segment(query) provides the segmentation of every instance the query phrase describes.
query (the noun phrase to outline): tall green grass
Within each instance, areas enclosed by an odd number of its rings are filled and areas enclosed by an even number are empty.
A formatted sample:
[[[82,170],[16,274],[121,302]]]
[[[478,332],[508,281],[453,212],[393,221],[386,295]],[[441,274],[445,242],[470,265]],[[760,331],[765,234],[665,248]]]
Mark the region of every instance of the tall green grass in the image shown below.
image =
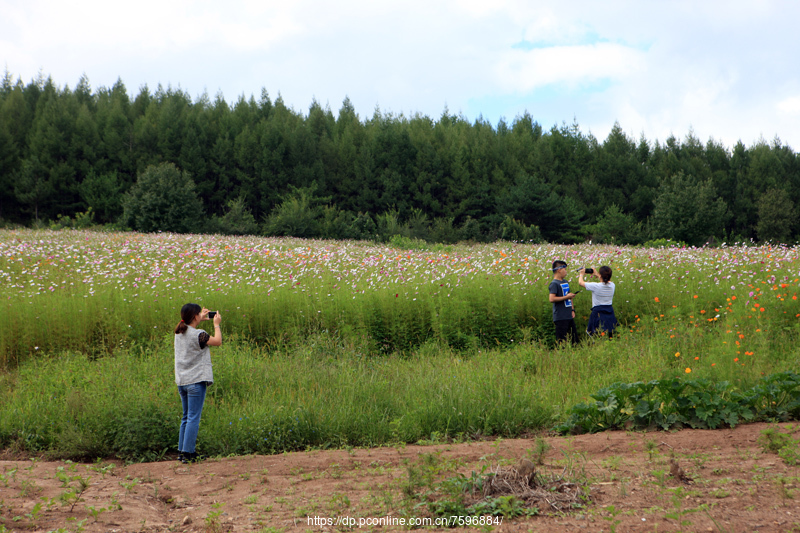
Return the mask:
[[[565,418],[566,409],[611,383],[657,379],[685,375],[685,361],[651,335],[628,332],[616,338],[556,349],[523,339],[512,346],[458,351],[432,341],[409,353],[375,356],[369,343],[353,344],[330,334],[319,334],[272,351],[239,336],[227,336],[222,347],[212,349],[216,382],[209,388],[197,447],[204,453],[214,455],[277,452],[318,447],[369,446],[450,438],[467,439],[490,435],[514,436],[551,428]],[[155,459],[176,449],[181,405],[173,379],[171,338],[155,343],[137,344],[95,360],[73,351],[28,360],[3,375],[0,390],[0,445],[35,452],[46,451],[57,457],[86,458],[113,455],[129,459]],[[718,361],[715,365],[697,365],[691,376],[732,382],[742,389],[752,386],[764,374],[796,369],[798,358],[795,351],[774,352],[771,357],[753,358],[745,368],[712,348],[725,337],[709,333],[684,345]],[[764,339],[764,345],[798,341],[794,332],[783,332],[778,339]]]
[[[406,251],[357,243],[195,236],[0,231],[0,278],[6,319],[0,340],[0,445],[66,457],[118,456],[132,459],[155,458],[175,449],[181,407],[172,375],[172,333],[181,305],[191,300],[222,312],[224,344],[212,350],[216,378],[204,411],[198,447],[206,454],[269,453],[309,447],[360,446],[485,435],[513,436],[552,427],[562,421],[568,408],[609,384],[685,376],[729,382],[744,390],[765,375],[796,369],[800,355],[800,311],[796,301],[798,260],[795,248],[645,249],[634,248],[497,245]],[[580,346],[555,348],[547,289],[550,261],[566,257],[572,266],[611,264],[617,288],[614,305],[622,324],[614,339],[585,340]],[[585,293],[576,300],[579,329],[585,327],[591,299]]]
[[[15,231],[0,230],[0,286],[6,327],[0,330],[0,366],[8,367],[41,353],[71,349],[97,358],[132,343],[161,338],[174,328],[182,304],[193,301],[224,313],[224,328],[272,350],[322,332],[356,342],[366,338],[375,354],[411,351],[431,340],[457,349],[510,345],[524,332],[531,338],[552,345],[551,307],[546,298],[554,258],[568,258],[571,266],[611,264],[617,289],[615,307],[619,320],[628,327],[657,322],[681,331],[727,329],[776,331],[799,326],[797,299],[799,261],[796,248],[645,249],[587,246],[499,245],[461,246],[412,252],[359,243],[226,237]],[[591,305],[591,295],[586,291],[575,299],[579,326],[584,328]],[[577,275],[571,272],[570,280],[577,289]]]

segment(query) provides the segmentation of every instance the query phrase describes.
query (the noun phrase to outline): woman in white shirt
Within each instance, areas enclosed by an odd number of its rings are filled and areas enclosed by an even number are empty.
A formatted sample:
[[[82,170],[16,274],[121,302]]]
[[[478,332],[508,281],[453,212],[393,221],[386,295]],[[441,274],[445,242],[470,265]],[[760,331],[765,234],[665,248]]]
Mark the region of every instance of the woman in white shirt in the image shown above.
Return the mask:
[[[209,346],[221,346],[222,340],[220,325],[222,317],[219,313],[213,313],[197,304],[189,303],[181,308],[181,320],[175,329],[174,345],[175,349],[175,378],[182,404],[182,416],[178,439],[179,460],[183,463],[189,463],[198,460],[199,456],[195,449],[198,431],[207,388],[213,381],[213,372]],[[206,331],[197,328],[201,321],[211,320],[212,315],[215,333],[212,338]]]
[[[609,338],[613,337],[613,332],[618,323],[613,308],[613,298],[615,290],[615,284],[611,282],[612,270],[609,266],[602,266],[591,274],[601,280],[601,282],[586,282],[584,279],[585,269],[580,269],[578,281],[579,285],[592,293],[592,309],[587,328],[587,332],[590,336],[599,331],[607,333]]]

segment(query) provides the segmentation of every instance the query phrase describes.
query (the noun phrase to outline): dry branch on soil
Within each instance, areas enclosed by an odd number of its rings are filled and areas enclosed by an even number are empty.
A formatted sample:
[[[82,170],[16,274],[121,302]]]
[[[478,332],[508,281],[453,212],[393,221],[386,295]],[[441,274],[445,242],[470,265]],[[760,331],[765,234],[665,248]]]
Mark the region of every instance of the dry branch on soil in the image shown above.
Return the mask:
[[[487,476],[483,484],[482,499],[486,499],[512,495],[516,498],[525,502],[528,507],[550,508],[556,511],[566,511],[585,505],[590,498],[589,490],[581,485],[567,480],[562,477],[548,477],[537,472],[530,461],[524,461],[519,467],[498,467]]]

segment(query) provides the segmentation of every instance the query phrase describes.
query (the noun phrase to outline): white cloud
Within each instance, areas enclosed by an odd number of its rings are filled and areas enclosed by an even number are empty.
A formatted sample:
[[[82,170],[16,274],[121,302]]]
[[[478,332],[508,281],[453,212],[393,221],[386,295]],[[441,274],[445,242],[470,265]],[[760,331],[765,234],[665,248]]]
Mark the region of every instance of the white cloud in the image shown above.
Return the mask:
[[[776,107],[780,112],[792,114],[800,114],[800,95],[797,96],[789,97],[777,103]]]
[[[573,119],[602,139],[617,119],[626,131],[644,132],[649,139],[684,136],[691,126],[701,140],[713,136],[728,144],[777,135],[800,148],[800,132],[795,124],[800,108],[800,73],[793,69],[800,46],[794,22],[800,18],[800,3],[776,1],[720,0],[647,3],[620,0],[553,3],[534,0],[481,0],[407,1],[342,0],[334,3],[315,0],[233,0],[224,4],[207,0],[146,0],[132,5],[89,0],[67,3],[50,0],[0,0],[0,59],[12,74],[28,81],[41,69],[58,83],[74,85],[84,71],[94,86],[113,84],[119,76],[132,93],[144,84],[181,86],[193,97],[208,87],[213,95],[219,88],[230,102],[240,95],[259,94],[263,86],[295,109],[306,110],[313,96],[335,109],[348,94],[362,117],[371,114],[375,106],[396,112],[420,112],[437,117],[446,103],[455,113],[478,101],[487,108],[469,108],[492,121],[528,110],[545,126]]]
[[[571,85],[607,79],[622,79],[642,70],[644,66],[644,57],[641,52],[619,45],[608,43],[580,46],[559,46],[529,50],[511,50],[498,66],[497,71],[501,85],[508,91],[527,91],[552,84],[566,83]]]

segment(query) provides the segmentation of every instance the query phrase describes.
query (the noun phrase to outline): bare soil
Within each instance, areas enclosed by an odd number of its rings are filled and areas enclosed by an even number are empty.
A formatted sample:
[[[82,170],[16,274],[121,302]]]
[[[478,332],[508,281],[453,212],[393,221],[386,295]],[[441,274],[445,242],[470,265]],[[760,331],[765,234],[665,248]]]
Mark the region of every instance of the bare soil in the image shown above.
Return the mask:
[[[186,466],[175,460],[127,465],[117,462],[82,464],[20,457],[5,451],[0,460],[0,531],[61,531],[112,532],[145,531],[257,531],[276,532],[405,530],[408,526],[367,525],[368,522],[430,517],[426,505],[404,500],[403,486],[408,484],[408,466],[423,463],[441,466],[441,478],[517,464],[535,449],[535,438],[326,451],[317,450],[276,455],[210,459]],[[493,532],[658,531],[782,532],[800,530],[799,466],[788,466],[778,455],[764,451],[757,440],[768,424],[751,424],[723,430],[684,430],[673,432],[612,432],[571,437],[543,437],[551,447],[537,470],[540,475],[562,477],[586,486],[591,498],[583,508],[564,513],[540,504],[538,516],[496,519]],[[798,438],[793,425],[773,426]],[[88,482],[78,500],[68,491],[79,491],[81,480]],[[479,526],[453,530],[488,530]],[[344,526],[341,520],[356,522],[353,527]]]

